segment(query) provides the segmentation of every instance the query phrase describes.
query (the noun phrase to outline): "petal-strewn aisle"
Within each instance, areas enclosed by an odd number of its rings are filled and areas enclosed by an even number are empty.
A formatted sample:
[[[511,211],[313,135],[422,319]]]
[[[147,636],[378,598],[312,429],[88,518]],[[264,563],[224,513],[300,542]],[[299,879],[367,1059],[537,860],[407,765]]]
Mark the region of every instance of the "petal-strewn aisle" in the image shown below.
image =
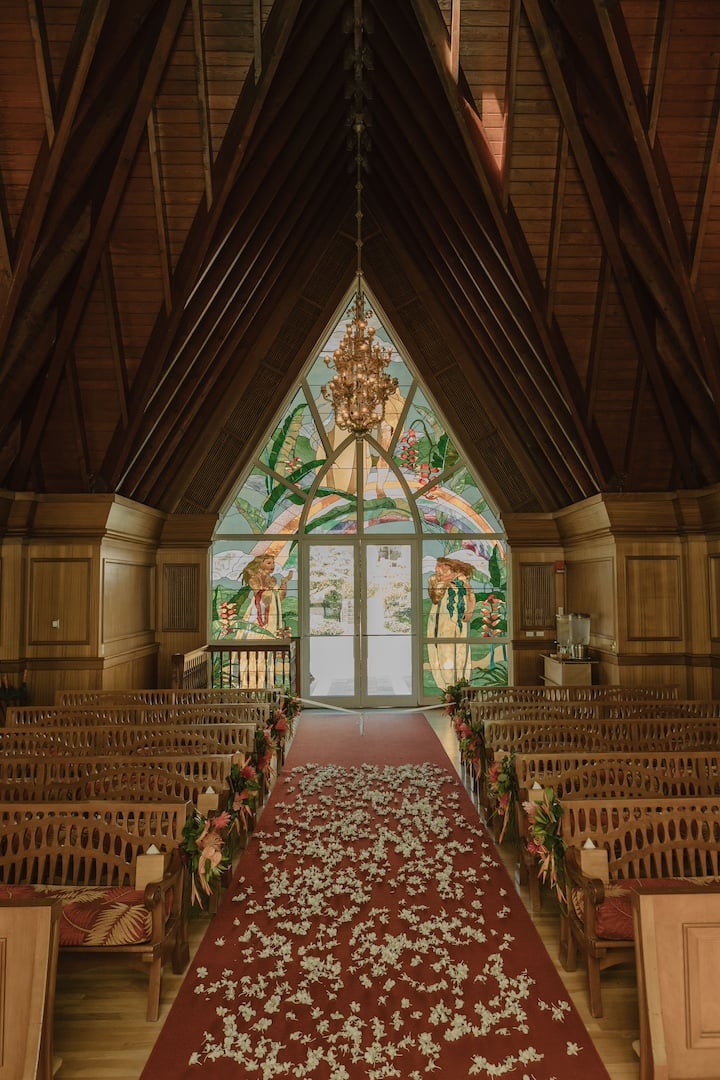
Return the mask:
[[[329,1080],[513,1077],[522,1080],[558,1080],[581,1075],[587,1080],[608,1077],[471,802],[424,716],[368,716],[361,727],[352,717],[303,716],[285,767],[229,891],[203,942],[143,1073],[143,1080],[165,1077],[307,1077]]]

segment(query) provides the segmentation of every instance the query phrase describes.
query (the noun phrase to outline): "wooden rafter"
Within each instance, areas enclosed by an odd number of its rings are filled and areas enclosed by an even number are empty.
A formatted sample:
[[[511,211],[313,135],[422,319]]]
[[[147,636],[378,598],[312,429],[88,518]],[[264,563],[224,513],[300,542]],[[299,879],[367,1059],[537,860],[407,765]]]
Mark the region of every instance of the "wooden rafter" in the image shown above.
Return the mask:
[[[43,394],[35,409],[22,452],[16,463],[16,476],[22,481],[34,456],[73,341],[123,194],[128,174],[139,143],[146,130],[147,119],[180,23],[184,13],[185,0],[168,0],[163,19],[156,22],[158,32],[142,83],[139,87],[118,151],[118,159],[107,188],[95,211],[92,234],[84,251],[70,302],[65,311],[60,332],[55,343],[43,390]]]
[[[199,208],[190,230],[173,278],[173,306],[169,315],[158,318],[133,387],[130,422],[126,429],[118,428],[108,448],[103,470],[113,488],[120,486],[129,453],[141,423],[147,401],[163,370],[178,325],[183,315],[184,301],[195,287],[225,205],[231,193],[255,127],[259,120],[276,71],[293,28],[302,0],[289,0],[274,7],[265,29],[267,45],[262,76],[255,82],[254,77],[246,83],[229,125],[215,164],[215,195],[212,206]]]
[[[568,143],[566,130],[561,126],[559,131],[551,218],[547,260],[547,286],[547,302],[546,319],[551,320],[553,313],[554,300],[557,284],[559,251],[560,251],[568,157]]]
[[[510,193],[511,166],[515,117],[515,106],[517,91],[518,62],[519,52],[521,0],[511,0],[507,61],[506,66],[503,149],[503,160],[501,197],[503,209],[507,210]]]
[[[664,0],[659,6],[659,28],[656,34],[656,45],[653,57],[651,83],[649,89],[648,137],[652,146],[655,141],[665,79],[667,59],[675,0]]]
[[[123,347],[122,334],[118,312],[116,291],[111,260],[107,249],[103,254],[100,266],[106,310],[108,314],[108,329],[113,361],[114,379],[118,398],[121,423],[128,424],[128,385],[127,370]]]
[[[688,250],[676,197],[658,140],[649,138],[647,112],[637,69],[624,22],[615,3],[610,0],[593,0],[599,24],[649,191],[677,286],[678,298],[694,338],[694,344],[716,401],[720,401],[720,383],[717,376],[718,345],[712,328],[705,314],[698,306],[690,279]]]
[[[151,173],[156,226],[161,269],[162,287],[166,311],[169,312],[172,304],[170,251],[166,210],[163,192],[161,156],[158,143],[157,122],[154,108],[149,111],[147,122],[147,136]]]
[[[587,145],[585,129],[577,114],[574,101],[539,0],[523,0],[524,8],[562,120],[566,128],[578,169],[583,180],[599,231],[610,261],[643,362],[647,368],[673,450],[685,482],[690,486],[698,481],[685,436],[685,432],[676,413],[668,385],[660,365],[643,307],[639,301],[615,223],[616,208],[607,206],[605,186],[601,185],[597,170],[597,160]]]
[[[49,76],[49,63],[46,31],[43,13],[35,0],[28,0],[28,14],[34,49],[39,89],[42,105],[48,145],[52,145],[55,135],[55,114],[54,97]]]
[[[503,210],[501,192],[495,178],[496,170],[475,110],[466,98],[459,95],[449,80],[442,58],[441,44],[445,33],[443,24],[429,0],[411,0],[422,27],[450,106],[474,168],[494,226],[498,230],[505,255],[512,267],[519,290],[527,298],[534,325],[557,384],[567,401],[574,404],[574,413],[578,421],[578,438],[596,474],[601,477],[607,476],[608,459],[598,434],[594,438],[584,426],[580,404],[580,390],[576,374],[563,355],[556,330],[545,319],[544,291],[541,287],[521,229],[510,208]]]
[[[46,143],[40,155],[26,203],[18,234],[11,287],[0,320],[0,357],[3,354],[35,251],[36,245],[73,129],[76,113],[80,105],[84,88],[110,5],[110,0],[97,0],[89,14],[89,23],[79,22],[75,36],[82,42],[73,70],[69,90],[60,104],[61,112],[52,146]],[[8,374],[9,365],[7,358],[0,366],[0,381]]]
[[[717,174],[720,166],[720,64],[718,66],[710,129],[708,137],[708,148],[705,159],[698,202],[698,209],[692,242],[692,259],[690,273],[690,279],[694,288],[697,284],[706,235],[714,200]]]
[[[207,399],[213,395],[215,384],[227,364],[235,363],[238,350],[243,347],[248,328],[257,317],[269,288],[286,269],[292,256],[303,250],[313,251],[318,240],[299,224],[303,221],[315,222],[321,206],[327,207],[339,178],[337,173],[326,172],[320,185],[308,184],[316,154],[328,139],[328,131],[320,129],[315,133],[315,146],[306,144],[307,160],[292,171],[292,182],[285,182],[276,193],[268,184],[262,195],[272,201],[276,217],[270,219],[255,211],[255,203],[248,210],[247,219],[237,223],[238,254],[233,273],[217,290],[214,303],[196,329],[203,344],[190,350],[193,360],[181,377],[163,385],[166,391],[151,402],[138,442],[144,448],[127,474],[126,486],[142,495],[147,493],[137,483],[150,461],[154,472],[162,468],[164,455],[171,455],[178,447],[183,425],[190,423]],[[251,226],[251,221],[263,223],[261,228]]]
[[[204,184],[206,204],[209,208],[212,204],[213,196],[212,151],[210,128],[207,75],[207,70],[205,56],[205,41],[203,32],[202,9],[201,0],[192,0],[192,14],[193,36],[195,53],[197,91]]]

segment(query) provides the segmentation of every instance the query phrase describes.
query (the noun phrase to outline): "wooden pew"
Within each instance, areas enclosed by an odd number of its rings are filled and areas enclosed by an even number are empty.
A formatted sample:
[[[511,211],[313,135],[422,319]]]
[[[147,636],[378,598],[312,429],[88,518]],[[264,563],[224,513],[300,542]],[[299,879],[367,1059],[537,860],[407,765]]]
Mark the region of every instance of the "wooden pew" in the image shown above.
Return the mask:
[[[468,687],[463,694],[465,701],[490,701],[521,702],[526,703],[554,701],[560,702],[579,701],[598,701],[619,699],[631,701],[654,700],[670,700],[678,698],[678,686],[640,686],[636,687],[616,685],[547,685],[521,685]]]
[[[647,794],[657,793],[682,795],[686,793],[682,788],[684,780],[705,784],[707,793],[718,793],[720,789],[720,748],[716,751],[667,751],[663,750],[620,753],[615,750],[585,752],[535,753],[518,753],[514,755],[514,765],[519,789],[528,789],[536,780],[542,787],[553,786],[559,798],[576,792],[585,791],[597,784],[603,785],[617,783],[632,787]],[[666,790],[668,783],[676,786],[678,790]]]
[[[546,723],[529,720],[501,721],[487,723],[483,729],[488,756],[502,749],[518,753],[548,753],[605,751],[610,747],[619,752],[628,752],[674,750],[715,750],[720,748],[720,724],[716,718],[671,719],[605,719],[593,721],[569,720]]]
[[[130,689],[69,691],[58,690],[55,694],[55,705],[59,707],[99,705],[112,705],[119,706],[136,704],[165,705],[247,704],[258,703],[277,705],[283,702],[286,692],[280,689],[244,689],[227,687],[223,688]]]
[[[680,1080],[689,1076],[697,1080],[716,1080],[720,1072],[720,1021],[717,990],[717,958],[720,954],[720,883],[697,886],[679,885],[661,890],[645,887],[633,894],[636,964],[640,1025],[640,1080]]]
[[[632,922],[632,894],[639,882],[654,881],[657,886],[678,879],[713,881],[720,878],[720,796],[704,796],[696,799],[673,798],[568,800],[562,804],[561,835],[567,846],[565,854],[565,882],[567,890],[567,921],[561,936],[564,947],[560,957],[566,970],[575,970],[578,951],[585,957],[591,1014],[602,1016],[600,975],[603,970],[621,963],[634,962],[634,944]],[[607,882],[584,872],[582,848],[588,839],[607,853]]]
[[[0,802],[35,801],[76,801],[80,799],[117,799],[139,801],[177,799],[197,805],[209,787],[219,796],[219,808],[224,808],[230,794],[229,779],[233,755],[186,757],[176,755],[161,757],[124,757],[117,755],[89,755],[63,758],[38,756],[0,758]]]
[[[0,881],[8,899],[25,899],[29,896],[60,897],[63,911],[60,927],[60,954],[113,956],[149,967],[147,1020],[158,1019],[163,965],[170,957],[174,971],[181,974],[189,960],[187,929],[187,893],[180,847],[182,832],[191,807],[179,801],[149,803],[91,801],[79,803],[26,803],[0,806]],[[167,855],[167,867],[162,877],[136,890],[135,878],[138,859],[152,844]],[[110,929],[107,925],[109,911],[120,913]]]
[[[118,723],[94,725],[22,726],[0,730],[0,754],[8,756],[31,756],[37,754],[61,756],[76,756],[80,754],[113,754],[154,756],[181,755],[198,757],[207,754],[249,754],[253,751],[256,725],[251,723],[191,724],[187,726],[141,723],[137,725]]]
[[[514,755],[512,761],[517,781],[518,878],[529,886],[532,910],[540,910],[540,889],[537,874],[537,859],[527,848],[529,823],[525,805],[530,798],[533,783],[538,783],[542,789],[551,788],[562,804],[574,799],[671,797],[689,798],[720,795],[720,750],[717,754],[684,752],[650,753],[622,755],[615,753],[558,754],[554,755],[532,754]]]
[[[473,722],[488,723],[522,721],[527,723],[560,722],[593,720],[632,719],[644,720],[669,719],[720,718],[720,700],[634,700],[617,698],[605,700],[571,701],[551,701],[527,703],[514,701],[470,701],[467,706]]]
[[[0,900],[0,1080],[53,1080],[53,1024],[61,910],[60,901],[28,899],[24,900]]]
[[[185,724],[233,724],[242,723],[265,726],[269,723],[273,707],[269,702],[219,703],[190,705],[137,703],[123,706],[106,704],[82,706],[27,706],[7,709],[6,729],[16,728],[49,727],[62,725],[83,726],[94,726],[98,724]]]

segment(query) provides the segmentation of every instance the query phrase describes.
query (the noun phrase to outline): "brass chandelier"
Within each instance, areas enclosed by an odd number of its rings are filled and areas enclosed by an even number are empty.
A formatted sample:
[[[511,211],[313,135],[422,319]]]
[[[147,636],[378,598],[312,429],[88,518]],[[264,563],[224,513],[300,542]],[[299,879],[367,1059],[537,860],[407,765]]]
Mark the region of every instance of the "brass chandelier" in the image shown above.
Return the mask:
[[[362,104],[362,71],[369,55],[363,45],[363,24],[360,0],[355,0],[354,17],[354,45],[355,97],[353,124],[355,135],[356,158],[357,224],[356,247],[357,251],[356,292],[351,321],[346,324],[344,336],[333,355],[324,357],[325,363],[336,372],[328,384],[322,387],[323,397],[332,403],[337,427],[351,432],[359,439],[383,422],[386,402],[398,386],[398,380],[388,375],[385,370],[391,358],[392,348],[383,348],[375,339],[375,328],[368,324],[373,314],[367,305],[363,285],[362,256],[362,179],[363,147],[366,125]]]

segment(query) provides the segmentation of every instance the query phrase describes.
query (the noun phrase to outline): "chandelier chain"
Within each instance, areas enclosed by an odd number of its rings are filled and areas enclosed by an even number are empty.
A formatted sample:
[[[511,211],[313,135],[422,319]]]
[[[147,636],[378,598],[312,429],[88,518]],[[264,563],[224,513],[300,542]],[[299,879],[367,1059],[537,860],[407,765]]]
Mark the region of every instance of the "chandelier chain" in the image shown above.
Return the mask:
[[[363,146],[366,134],[364,71],[369,64],[369,52],[364,44],[362,0],[354,0],[353,36],[354,40],[353,70],[354,74],[353,107],[353,126],[355,134],[356,198],[356,250],[357,254],[356,289],[352,320],[346,324],[344,336],[332,356],[324,358],[327,365],[335,368],[335,375],[322,389],[323,397],[332,403],[337,426],[361,438],[383,422],[387,400],[398,387],[398,380],[388,375],[385,370],[391,358],[392,348],[382,348],[374,339],[375,329],[370,323],[373,313],[366,303],[362,262],[363,240],[362,174],[363,166]]]

